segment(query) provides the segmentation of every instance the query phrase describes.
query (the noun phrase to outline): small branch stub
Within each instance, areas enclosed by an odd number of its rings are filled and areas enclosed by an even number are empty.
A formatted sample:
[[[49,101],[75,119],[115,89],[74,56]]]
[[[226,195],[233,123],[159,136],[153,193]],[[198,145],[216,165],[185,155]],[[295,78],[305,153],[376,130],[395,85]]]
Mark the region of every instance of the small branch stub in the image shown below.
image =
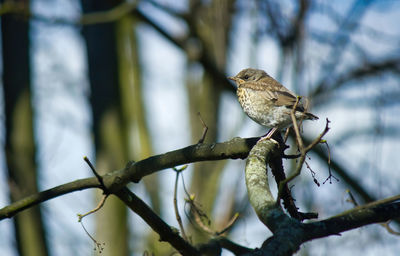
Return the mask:
[[[85,157],[84,155],[84,160],[89,166],[95,176],[99,182],[103,191],[104,194],[110,194],[107,188],[104,183],[103,178],[96,170],[92,163],[91,162],[86,155]]]

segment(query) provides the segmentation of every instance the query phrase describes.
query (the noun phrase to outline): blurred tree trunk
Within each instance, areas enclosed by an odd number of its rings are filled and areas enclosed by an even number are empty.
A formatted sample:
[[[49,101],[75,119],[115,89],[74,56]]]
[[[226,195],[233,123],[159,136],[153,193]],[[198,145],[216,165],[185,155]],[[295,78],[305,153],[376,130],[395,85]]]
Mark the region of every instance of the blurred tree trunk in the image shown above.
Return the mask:
[[[139,52],[139,47],[136,34],[137,22],[133,16],[129,15],[120,19],[117,24],[117,43],[119,66],[119,71],[122,113],[125,121],[124,132],[129,143],[128,151],[130,159],[139,160],[152,156],[153,152],[150,133],[147,124],[146,112],[144,104],[142,89],[141,66]],[[143,181],[151,201],[152,208],[156,213],[161,214],[161,207],[159,191],[159,184],[158,173],[144,178]],[[158,243],[159,235],[151,231],[149,236],[143,244],[144,248],[136,249],[149,251],[157,255],[164,255],[167,253],[171,253],[170,246],[165,243]]]
[[[84,27],[83,32],[87,47],[88,65],[91,93],[91,102],[93,114],[93,125],[96,156],[96,164],[98,172],[102,174],[106,171],[111,171],[121,168],[128,160],[128,144],[124,134],[125,129],[121,111],[119,87],[118,58],[116,36],[116,23],[103,23]],[[128,241],[129,237],[127,215],[127,210],[123,203],[116,198],[110,196],[107,200],[104,206],[96,215],[97,220],[96,235],[96,239],[101,243],[105,243],[102,255],[129,255],[129,250]],[[94,0],[85,0],[81,2],[85,13],[108,10],[120,3],[120,1]],[[100,199],[98,194],[97,201]]]
[[[225,70],[227,46],[231,20],[231,9],[234,1],[229,0],[215,1],[205,4],[195,0],[191,2],[191,20],[188,21],[191,27],[192,32],[196,33],[202,44],[202,51],[208,52],[216,64],[219,70]],[[206,141],[211,142],[217,141],[218,133],[218,119],[222,87],[216,84],[217,80],[212,75],[205,72],[202,77],[201,81],[195,81],[199,71],[193,63],[189,62],[187,82],[190,106],[190,118],[192,137],[192,142],[196,142],[201,138],[203,127],[197,113],[200,112],[202,118],[209,129],[207,134]],[[193,176],[192,177],[191,190],[196,196],[196,200],[200,202],[205,213],[210,217],[213,211],[215,201],[220,183],[220,179],[225,161],[221,161],[217,163],[211,162],[199,163],[195,164]],[[192,229],[190,234],[193,234],[195,242],[203,242],[205,238],[202,232],[198,232],[198,229]]]
[[[6,129],[5,148],[8,173],[8,181],[11,201],[15,201],[27,196],[38,192],[37,180],[36,149],[34,139],[32,110],[31,99],[30,60],[29,23],[23,17],[10,14],[1,16],[3,77],[6,123],[5,125]],[[48,255],[48,251],[40,206],[36,206],[22,212],[13,218],[14,222],[17,246],[19,255]],[[29,1],[18,1],[27,6],[29,6]]]

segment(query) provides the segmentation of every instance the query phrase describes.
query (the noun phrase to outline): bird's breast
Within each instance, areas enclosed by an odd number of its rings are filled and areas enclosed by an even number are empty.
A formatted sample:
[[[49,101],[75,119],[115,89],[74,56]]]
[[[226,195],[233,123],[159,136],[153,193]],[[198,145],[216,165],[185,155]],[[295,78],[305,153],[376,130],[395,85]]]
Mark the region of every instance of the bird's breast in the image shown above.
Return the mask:
[[[264,126],[271,127],[275,127],[280,128],[286,126],[290,123],[290,109],[284,106],[275,106],[273,102],[267,98],[262,96],[259,91],[247,88],[239,87],[237,91],[238,100],[244,111],[248,116],[256,122]]]
[[[246,113],[248,113],[248,112],[252,106],[251,91],[250,93],[248,89],[241,87],[240,86],[237,90],[237,94],[238,100],[241,106]]]

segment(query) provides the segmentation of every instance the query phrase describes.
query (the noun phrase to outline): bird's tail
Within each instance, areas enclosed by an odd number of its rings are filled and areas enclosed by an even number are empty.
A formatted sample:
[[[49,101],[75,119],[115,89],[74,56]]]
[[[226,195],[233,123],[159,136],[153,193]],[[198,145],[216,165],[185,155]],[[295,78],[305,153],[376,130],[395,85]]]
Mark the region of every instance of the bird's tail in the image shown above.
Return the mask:
[[[302,97],[302,106],[303,104],[305,118],[311,120],[318,120],[319,118],[311,113],[307,112],[309,110],[310,106],[310,102],[309,98],[305,97]]]
[[[320,118],[316,116],[311,113],[307,112],[305,113],[304,113],[307,119],[312,120],[317,120]]]

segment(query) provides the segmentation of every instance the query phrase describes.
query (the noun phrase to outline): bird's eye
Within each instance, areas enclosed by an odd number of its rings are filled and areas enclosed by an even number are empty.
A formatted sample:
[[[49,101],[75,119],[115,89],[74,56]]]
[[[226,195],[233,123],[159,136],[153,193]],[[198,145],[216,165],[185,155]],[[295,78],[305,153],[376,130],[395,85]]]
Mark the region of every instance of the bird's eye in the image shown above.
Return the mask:
[[[249,79],[249,75],[244,75],[243,79],[245,80]]]

